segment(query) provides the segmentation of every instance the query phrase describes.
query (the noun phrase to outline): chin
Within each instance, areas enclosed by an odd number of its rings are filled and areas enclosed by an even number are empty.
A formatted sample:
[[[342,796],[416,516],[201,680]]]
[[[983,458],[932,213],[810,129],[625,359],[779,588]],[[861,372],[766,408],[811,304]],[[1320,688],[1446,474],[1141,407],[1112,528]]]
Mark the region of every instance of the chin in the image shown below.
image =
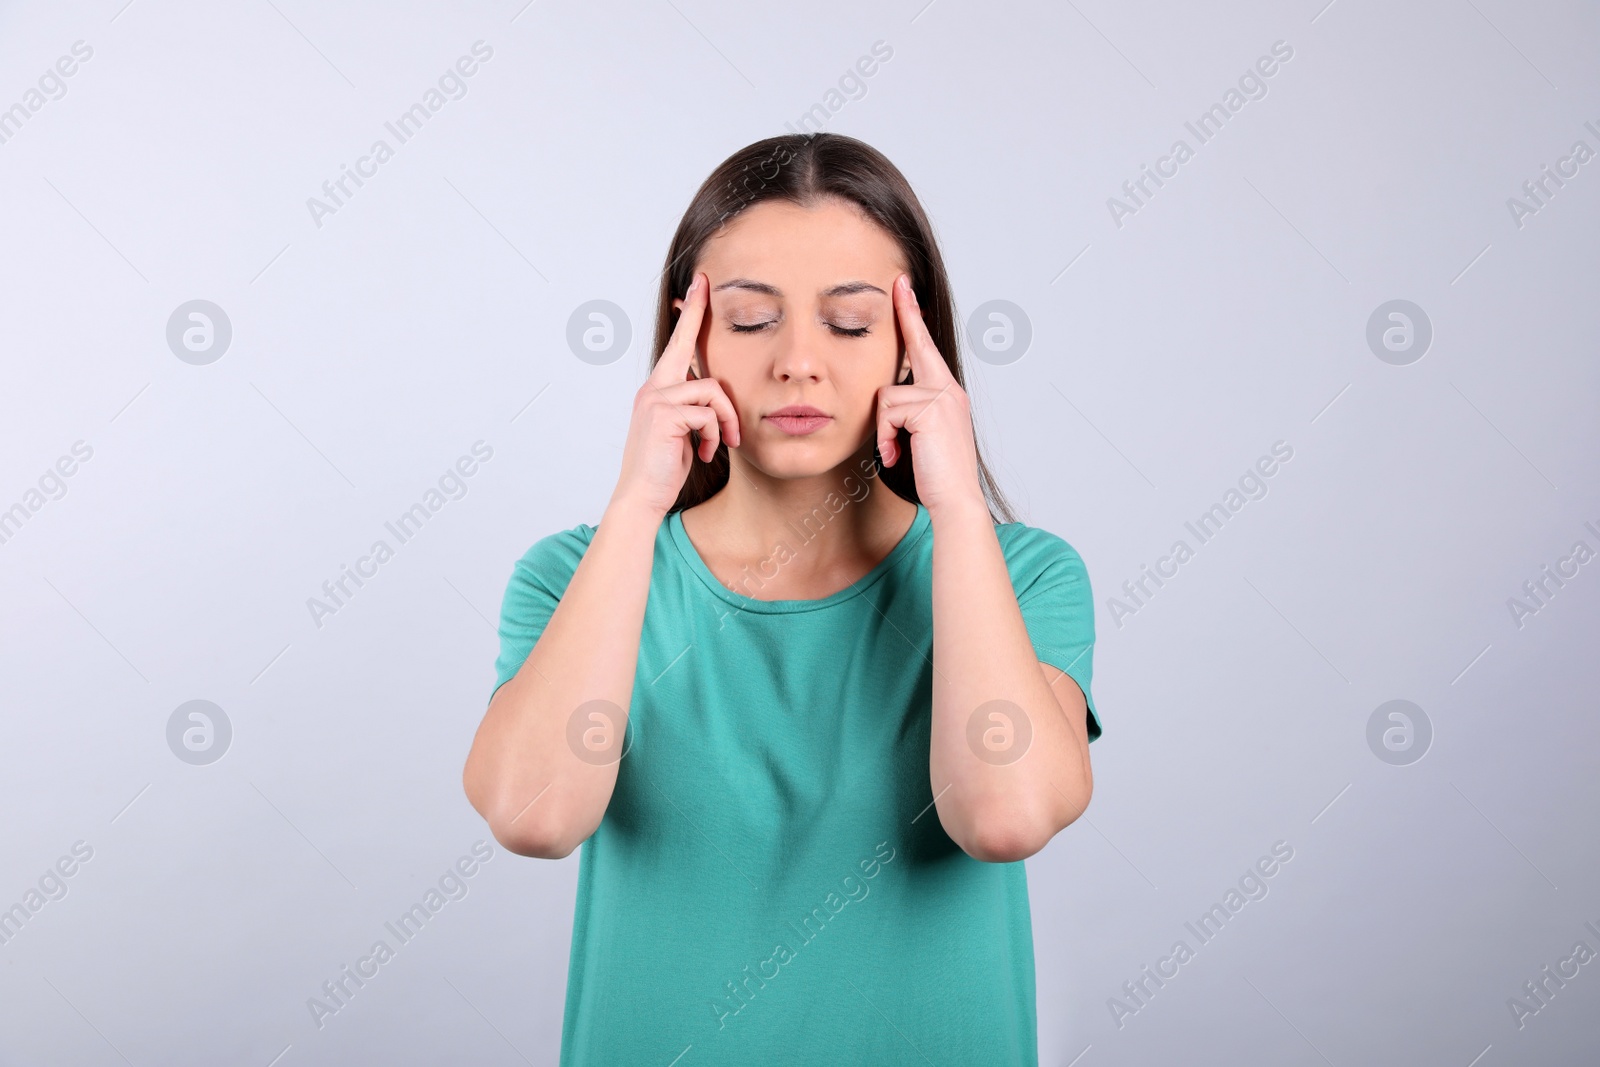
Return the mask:
[[[740,456],[753,467],[769,477],[788,479],[798,479],[823,475],[849,461],[853,453],[815,441],[803,439],[790,439],[763,445],[758,451],[746,447],[739,450]]]

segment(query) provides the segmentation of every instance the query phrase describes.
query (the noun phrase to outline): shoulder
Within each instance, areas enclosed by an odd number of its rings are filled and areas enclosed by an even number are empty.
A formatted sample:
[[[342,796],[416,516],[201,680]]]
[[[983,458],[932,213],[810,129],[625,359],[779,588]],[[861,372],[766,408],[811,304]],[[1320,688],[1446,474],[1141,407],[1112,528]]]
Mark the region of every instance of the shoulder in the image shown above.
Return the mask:
[[[1017,522],[996,525],[996,534],[1018,595],[1026,596],[1030,592],[1059,586],[1065,583],[1088,587],[1088,574],[1086,565],[1080,554],[1068,541],[1051,531]]]
[[[530,546],[514,564],[514,578],[530,579],[549,584],[555,583],[563,587],[576,569],[594,536],[597,527],[587,524],[580,524],[569,529],[557,531],[541,537]]]
[[[575,551],[580,555],[592,541],[597,527],[587,524],[580,524],[569,529],[552,532],[535,541],[521,558],[525,560],[541,558]]]
[[[1008,562],[1028,563],[1039,562],[1075,563],[1082,567],[1082,558],[1075,548],[1063,538],[1051,531],[1017,522],[996,524],[996,534]]]

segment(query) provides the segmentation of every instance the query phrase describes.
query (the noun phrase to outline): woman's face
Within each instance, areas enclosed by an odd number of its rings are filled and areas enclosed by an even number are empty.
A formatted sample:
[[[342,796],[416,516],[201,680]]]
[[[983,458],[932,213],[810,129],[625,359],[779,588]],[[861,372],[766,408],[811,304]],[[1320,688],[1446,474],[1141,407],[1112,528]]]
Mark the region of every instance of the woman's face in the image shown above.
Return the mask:
[[[700,349],[705,361],[695,372],[718,380],[739,417],[741,440],[738,457],[775,478],[820,475],[846,462],[875,436],[876,390],[896,383],[909,368],[892,302],[893,282],[908,268],[897,242],[850,203],[829,197],[810,209],[784,201],[765,201],[746,210],[703,248],[697,269],[709,278],[709,308],[701,326]],[[816,408],[821,419],[787,418],[781,413],[794,405]]]

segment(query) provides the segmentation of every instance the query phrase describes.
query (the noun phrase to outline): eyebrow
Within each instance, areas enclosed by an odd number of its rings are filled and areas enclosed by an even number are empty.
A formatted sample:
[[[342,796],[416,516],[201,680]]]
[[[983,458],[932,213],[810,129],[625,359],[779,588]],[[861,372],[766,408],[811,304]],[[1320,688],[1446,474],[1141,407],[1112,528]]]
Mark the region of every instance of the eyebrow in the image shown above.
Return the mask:
[[[714,292],[729,289],[740,289],[780,298],[784,295],[778,288],[767,283],[741,278],[736,278],[713,287]],[[818,294],[823,297],[836,297],[853,295],[865,292],[870,292],[887,295],[884,290],[867,282],[858,280],[839,284],[823,290]]]

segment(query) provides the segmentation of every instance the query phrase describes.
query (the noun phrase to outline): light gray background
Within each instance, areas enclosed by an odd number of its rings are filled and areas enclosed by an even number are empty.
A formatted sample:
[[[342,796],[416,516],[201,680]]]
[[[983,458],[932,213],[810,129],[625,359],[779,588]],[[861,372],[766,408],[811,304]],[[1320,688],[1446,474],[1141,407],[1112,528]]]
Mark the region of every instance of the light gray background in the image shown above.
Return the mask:
[[[880,39],[894,54],[825,124],[878,145],[909,176],[937,225],[963,317],[988,299],[1012,300],[1030,318],[1032,347],[1013,364],[968,361],[983,443],[1028,522],[1065,536],[1087,559],[1097,598],[1095,799],[1089,812],[1030,861],[1042,1063],[1571,1065],[1600,1045],[1600,962],[1591,962],[1520,1029],[1506,1002],[1600,927],[1595,704],[1600,562],[1591,562],[1519,627],[1507,602],[1581,540],[1600,550],[1595,356],[1600,160],[1593,160],[1519,227],[1506,202],[1600,126],[1600,15],[1587,3],[1309,1],[1290,4],[810,4],[779,12],[716,2],[366,4],[109,2],[9,5],[0,23],[0,108],[16,103],[80,39],[94,55],[0,147],[6,225],[1,276],[0,508],[11,508],[80,439],[94,455],[0,547],[4,721],[0,908],[16,904],[79,839],[94,854],[0,951],[0,1064],[553,1064],[558,1046],[577,863],[496,857],[336,1015],[317,1028],[305,1003],[488,833],[461,793],[460,766],[493,682],[494,621],[512,562],[539,536],[599,518],[617,472],[630,399],[645,371],[655,272],[690,194],[725,155],[800,118]],[[338,213],[314,224],[306,203],[480,39],[494,56]],[[335,616],[315,625],[306,604],[481,438],[494,456]],[[1107,1003],[1158,958],[1278,840],[1295,857],[1122,1026]],[[1111,601],[1281,439],[1294,455],[1135,615],[1117,621]],[[596,298],[625,308],[635,341],[615,363],[592,367],[566,347],[568,315]],[[1393,767],[1367,746],[1368,717],[1393,698],[1416,702],[1435,731],[1423,760]],[[1422,359],[1392,366],[1367,347],[1368,316],[1393,298],[1421,305],[1435,334]],[[167,747],[168,717],[193,698],[216,702],[234,729],[224,758],[193,767]],[[195,367],[167,347],[168,316],[194,298],[220,305],[234,334],[221,360]],[[1184,129],[1280,39],[1295,53],[1209,144]],[[1181,137],[1196,157],[1118,228],[1106,200]]]

